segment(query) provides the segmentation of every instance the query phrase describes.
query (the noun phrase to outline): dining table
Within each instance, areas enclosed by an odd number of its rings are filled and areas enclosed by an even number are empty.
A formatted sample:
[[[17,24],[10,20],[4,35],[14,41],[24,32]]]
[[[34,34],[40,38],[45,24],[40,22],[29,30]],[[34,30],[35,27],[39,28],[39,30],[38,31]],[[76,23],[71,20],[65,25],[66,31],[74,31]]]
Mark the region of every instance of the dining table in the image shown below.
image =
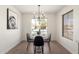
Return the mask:
[[[33,42],[36,36],[42,36],[44,41],[47,41],[49,37],[49,35],[47,34],[41,34],[39,35],[35,34],[31,34],[30,37],[32,40]]]

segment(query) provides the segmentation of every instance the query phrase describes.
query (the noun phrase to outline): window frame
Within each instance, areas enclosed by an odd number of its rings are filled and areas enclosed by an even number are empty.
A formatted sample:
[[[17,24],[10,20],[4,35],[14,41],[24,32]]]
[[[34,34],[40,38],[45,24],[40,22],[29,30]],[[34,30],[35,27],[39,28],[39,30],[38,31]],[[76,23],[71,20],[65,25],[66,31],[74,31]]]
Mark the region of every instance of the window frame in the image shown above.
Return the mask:
[[[73,9],[71,10],[67,12],[62,15],[62,37],[66,38],[70,40],[73,40],[73,33],[72,35],[72,39],[68,38],[64,36],[64,29],[65,31],[64,27],[65,23],[64,25],[64,19],[65,21],[64,16],[72,12],[72,15],[74,10]],[[72,17],[73,18],[73,14]],[[73,21],[73,19],[71,20]],[[73,24],[73,23],[72,22],[72,24]],[[73,32],[73,29],[72,30]]]
[[[47,26],[46,29],[42,29],[39,31],[44,32],[46,31],[46,35],[48,33],[48,19],[47,18],[44,19],[47,19],[46,22],[47,22]],[[34,31],[32,31],[33,30],[32,27],[32,20],[31,18],[31,32],[33,35],[33,32],[35,32],[35,35],[37,31],[36,30]],[[38,19],[37,18],[37,20],[38,20]],[[41,20],[42,20],[42,19],[41,18]]]

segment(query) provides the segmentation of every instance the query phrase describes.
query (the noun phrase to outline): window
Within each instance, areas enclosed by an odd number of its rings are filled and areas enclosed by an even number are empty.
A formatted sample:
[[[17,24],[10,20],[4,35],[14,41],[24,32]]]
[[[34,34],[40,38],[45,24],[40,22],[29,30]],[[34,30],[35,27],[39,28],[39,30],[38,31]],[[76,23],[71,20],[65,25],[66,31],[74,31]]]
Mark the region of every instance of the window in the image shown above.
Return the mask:
[[[73,10],[70,11],[66,13],[62,16],[63,20],[62,18],[62,36],[68,39],[72,40],[73,38]]]
[[[39,19],[41,20],[36,19],[32,19],[32,34],[36,34],[37,32],[37,30],[38,32],[40,28],[41,35],[42,34],[47,34],[47,19]]]

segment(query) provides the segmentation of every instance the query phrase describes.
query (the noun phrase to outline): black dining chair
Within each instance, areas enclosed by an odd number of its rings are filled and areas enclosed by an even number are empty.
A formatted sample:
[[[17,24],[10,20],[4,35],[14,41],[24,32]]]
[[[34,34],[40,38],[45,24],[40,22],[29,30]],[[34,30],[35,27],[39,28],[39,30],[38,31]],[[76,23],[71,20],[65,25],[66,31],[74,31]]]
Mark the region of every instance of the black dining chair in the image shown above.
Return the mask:
[[[35,54],[39,52],[36,51],[38,50],[37,47],[41,47],[41,50],[40,50],[42,54],[44,53],[43,49],[44,51],[43,47],[44,49],[44,41],[42,36],[36,36],[34,40],[34,52]]]

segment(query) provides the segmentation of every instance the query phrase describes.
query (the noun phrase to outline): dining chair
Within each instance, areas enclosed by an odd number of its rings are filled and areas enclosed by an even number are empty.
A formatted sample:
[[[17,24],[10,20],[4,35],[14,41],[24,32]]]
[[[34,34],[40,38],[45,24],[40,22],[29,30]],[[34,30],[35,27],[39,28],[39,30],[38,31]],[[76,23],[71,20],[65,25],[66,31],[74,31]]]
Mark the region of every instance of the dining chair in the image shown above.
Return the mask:
[[[51,44],[51,34],[49,34],[48,41],[48,45],[51,52],[50,42]]]
[[[34,39],[30,38],[30,34],[28,33],[26,35],[27,39],[27,43],[28,42],[34,41],[32,40]]]
[[[40,53],[40,51],[41,51],[42,55],[44,53],[43,49],[44,51],[44,41],[42,36],[36,36],[34,40],[34,54],[39,53]],[[39,46],[40,48],[41,46],[41,50],[39,51]],[[37,48],[38,48],[38,49],[37,50]]]
[[[48,40],[50,43],[51,39],[51,34],[49,34]]]

